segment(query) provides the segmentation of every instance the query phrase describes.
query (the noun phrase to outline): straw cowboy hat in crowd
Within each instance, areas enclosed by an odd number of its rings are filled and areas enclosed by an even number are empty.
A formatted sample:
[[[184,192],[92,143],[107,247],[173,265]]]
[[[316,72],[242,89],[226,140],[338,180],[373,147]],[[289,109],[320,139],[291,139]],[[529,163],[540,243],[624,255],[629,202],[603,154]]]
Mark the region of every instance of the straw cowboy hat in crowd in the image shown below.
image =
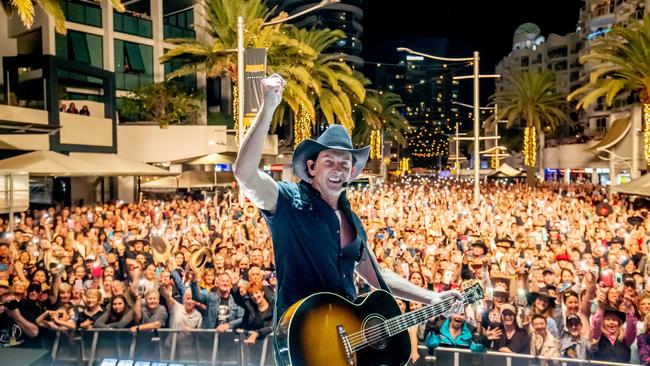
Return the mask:
[[[168,261],[170,257],[171,251],[171,245],[169,241],[165,237],[161,236],[152,236],[150,246],[152,253],[153,259],[156,264],[160,263],[164,263]]]

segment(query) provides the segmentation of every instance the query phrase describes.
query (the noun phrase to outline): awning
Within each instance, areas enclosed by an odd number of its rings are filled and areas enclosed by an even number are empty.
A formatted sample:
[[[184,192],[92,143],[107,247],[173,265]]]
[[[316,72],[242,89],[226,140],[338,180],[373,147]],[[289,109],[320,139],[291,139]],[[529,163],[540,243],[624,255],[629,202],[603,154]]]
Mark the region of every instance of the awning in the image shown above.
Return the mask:
[[[611,192],[619,193],[623,193],[637,195],[646,196],[650,196],[650,174],[646,174],[633,181],[623,184],[618,185],[614,185],[610,187]]]
[[[626,117],[617,120],[613,122],[610,128],[602,140],[597,144],[587,149],[587,151],[594,152],[599,152],[608,149],[616,144],[625,137],[631,126],[631,121],[630,117]]]
[[[522,172],[504,163],[500,166],[489,176],[493,177],[516,177],[521,176]]]
[[[104,172],[103,176],[162,176],[179,175],[177,173],[172,172],[137,161],[133,160],[114,154],[92,153],[71,153],[70,156],[96,166],[104,168]]]
[[[184,163],[192,165],[217,164],[234,164],[236,157],[220,153],[214,153],[193,159]]]
[[[78,159],[51,151],[36,151],[5,159],[0,161],[0,170],[13,170],[26,171],[32,176],[86,176],[103,175],[103,169],[102,168]]]
[[[222,186],[229,185],[235,180],[232,172],[215,172],[193,171],[187,171],[175,177],[168,177],[147,181],[141,183],[141,189],[144,190],[169,189],[211,188],[215,186]]]

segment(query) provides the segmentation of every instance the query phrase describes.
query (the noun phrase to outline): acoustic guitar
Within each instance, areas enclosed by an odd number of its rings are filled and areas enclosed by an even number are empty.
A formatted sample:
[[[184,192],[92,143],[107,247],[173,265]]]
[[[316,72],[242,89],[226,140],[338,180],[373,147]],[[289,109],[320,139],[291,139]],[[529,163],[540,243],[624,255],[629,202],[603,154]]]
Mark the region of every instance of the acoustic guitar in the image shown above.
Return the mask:
[[[279,320],[275,333],[276,357],[282,366],[356,366],[403,365],[408,361],[411,347],[407,329],[449,311],[454,304],[456,298],[448,298],[439,302],[425,306],[415,311],[402,314],[397,302],[390,293],[382,290],[376,290],[351,302],[341,296],[330,293],[318,293],[303,299],[291,306]],[[483,290],[477,282],[463,291],[463,302],[466,306],[483,298]]]

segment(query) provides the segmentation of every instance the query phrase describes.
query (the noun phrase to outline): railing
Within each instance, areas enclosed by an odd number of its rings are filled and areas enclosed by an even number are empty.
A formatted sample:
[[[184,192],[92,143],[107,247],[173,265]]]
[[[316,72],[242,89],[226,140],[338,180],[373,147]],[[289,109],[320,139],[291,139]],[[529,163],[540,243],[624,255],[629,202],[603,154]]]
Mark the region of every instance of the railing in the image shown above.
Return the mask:
[[[51,351],[52,365],[64,365],[68,364],[93,366],[108,358],[114,359],[145,360],[165,362],[190,363],[196,365],[224,365],[257,366],[274,365],[272,335],[258,340],[254,345],[248,346],[244,342],[248,334],[241,330],[219,333],[215,330],[200,329],[184,330],[160,329],[155,332],[143,332],[133,333],[128,329],[93,329],[70,336],[63,333],[56,333]]]
[[[634,364],[596,361],[569,358],[532,356],[532,355],[495,352],[490,351],[483,353],[476,353],[466,349],[447,348],[441,347],[435,349],[435,362],[436,366],[440,365],[449,366],[483,365],[498,366],[533,366],[538,365],[571,366],[601,365],[618,366],[628,366]]]
[[[127,11],[120,13],[114,11],[114,31],[129,34],[146,38],[152,38],[153,33],[152,22],[146,14],[139,14]]]
[[[100,5],[91,1],[73,0],[62,0],[60,4],[65,16],[66,21],[69,21],[97,27],[102,27],[102,18]]]

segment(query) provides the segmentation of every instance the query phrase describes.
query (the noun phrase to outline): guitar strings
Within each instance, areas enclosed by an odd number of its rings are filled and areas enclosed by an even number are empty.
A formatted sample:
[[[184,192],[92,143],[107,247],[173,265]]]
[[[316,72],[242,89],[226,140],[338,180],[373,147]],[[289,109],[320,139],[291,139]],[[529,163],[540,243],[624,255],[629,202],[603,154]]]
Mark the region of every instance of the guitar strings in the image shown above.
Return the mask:
[[[390,335],[391,331],[396,331],[404,321],[411,317],[415,318],[424,313],[424,320],[444,312],[446,305],[450,305],[455,298],[450,298],[426,307],[419,311],[403,314],[395,318],[361,331],[352,334],[349,338],[350,343],[354,351],[364,348],[366,346]],[[434,310],[433,314],[429,314],[430,310]]]
[[[427,319],[438,315],[444,312],[451,301],[456,299],[451,297],[434,304],[429,305],[417,311],[406,313],[367,329],[359,332],[353,333],[348,338],[350,345],[354,348],[353,351],[363,348],[368,344],[390,335],[391,332],[396,332],[410,317],[418,323]],[[468,298],[469,293],[464,292],[462,304],[466,305],[472,302]],[[421,315],[425,315],[423,319],[417,320]],[[434,310],[431,315],[430,310]],[[364,340],[365,337],[369,340]]]
[[[392,319],[383,322],[379,324],[358,332],[351,334],[348,339],[354,351],[358,350],[369,344],[391,335],[391,332],[395,332],[397,330],[410,318],[416,319],[420,318],[420,315],[424,315],[423,321],[444,312],[446,307],[456,300],[455,298],[449,298],[437,303],[427,306],[419,311],[406,313]],[[433,314],[430,315],[430,310],[433,310]],[[466,299],[462,302],[465,303]]]

